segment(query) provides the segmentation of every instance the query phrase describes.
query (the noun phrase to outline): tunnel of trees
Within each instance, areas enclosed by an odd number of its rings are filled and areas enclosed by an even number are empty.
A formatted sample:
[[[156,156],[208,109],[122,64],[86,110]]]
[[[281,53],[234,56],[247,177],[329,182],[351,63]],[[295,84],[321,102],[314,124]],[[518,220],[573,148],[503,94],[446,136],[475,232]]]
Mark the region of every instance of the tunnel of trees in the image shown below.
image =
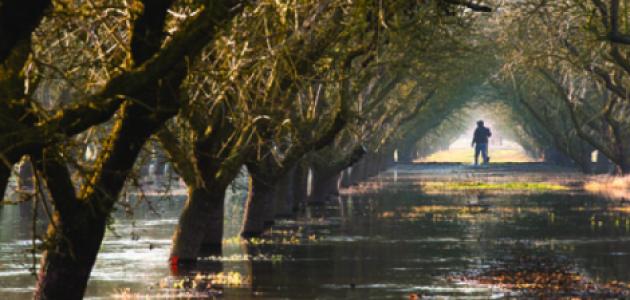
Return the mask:
[[[18,172],[52,203],[52,220],[45,240],[35,297],[43,299],[81,299],[109,220],[124,188],[135,183],[157,151],[188,187],[188,197],[172,239],[171,264],[193,263],[201,254],[221,252],[225,190],[245,167],[250,181],[241,236],[246,238],[260,236],[278,217],[294,217],[305,205],[318,204],[342,185],[354,184],[394,165],[394,151],[402,163],[438,150],[452,142],[476,109],[502,112],[496,119],[529,154],[550,163],[576,166],[585,172],[599,171],[590,160],[595,149],[609,165],[605,169],[620,175],[630,173],[630,2],[617,0],[523,1],[434,0],[430,1],[210,1],[159,0],[27,1],[0,1],[0,190],[4,194],[13,172]],[[312,187],[307,194],[307,178],[311,178]]]

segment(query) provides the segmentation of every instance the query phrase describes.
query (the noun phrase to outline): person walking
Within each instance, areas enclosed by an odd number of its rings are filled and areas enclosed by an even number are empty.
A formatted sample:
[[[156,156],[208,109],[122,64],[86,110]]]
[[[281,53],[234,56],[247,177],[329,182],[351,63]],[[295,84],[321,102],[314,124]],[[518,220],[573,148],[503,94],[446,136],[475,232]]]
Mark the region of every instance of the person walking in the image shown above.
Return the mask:
[[[477,166],[478,164],[478,157],[481,152],[483,159],[483,164],[488,164],[490,158],[488,155],[488,138],[492,135],[490,129],[484,126],[483,120],[479,120],[477,123],[477,127],[474,132],[473,140],[472,141],[471,146],[475,148],[474,161],[474,165]]]

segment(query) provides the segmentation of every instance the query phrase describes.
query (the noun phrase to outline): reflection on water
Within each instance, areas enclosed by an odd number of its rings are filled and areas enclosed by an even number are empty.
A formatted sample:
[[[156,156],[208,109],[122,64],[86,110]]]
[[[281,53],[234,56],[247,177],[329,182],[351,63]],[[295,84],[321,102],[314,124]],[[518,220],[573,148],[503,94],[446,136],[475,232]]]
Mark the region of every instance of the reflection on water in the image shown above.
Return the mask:
[[[225,244],[223,258],[206,258],[198,268],[242,275],[242,284],[228,285],[214,293],[222,293],[225,298],[241,299],[256,298],[301,298],[400,299],[416,293],[426,296],[448,296],[483,299],[504,296],[505,291],[494,286],[452,279],[458,276],[481,273],[492,268],[497,262],[510,261],[516,253],[536,253],[564,263],[570,268],[595,282],[630,282],[630,210],[622,203],[579,193],[491,194],[423,194],[412,180],[401,180],[398,173],[397,182],[391,180],[384,190],[374,190],[356,195],[345,195],[326,206],[310,210],[308,219],[279,222],[270,236],[246,245],[231,239]],[[153,210],[141,205],[133,217],[119,213],[107,234],[92,275],[87,294],[91,298],[109,298],[127,288],[136,293],[155,294],[178,284],[180,278],[169,278],[167,260],[171,236],[183,200],[179,198],[152,202]],[[35,279],[29,272],[32,261],[30,250],[32,209],[30,204],[0,207],[0,299],[29,299]],[[236,226],[227,226],[234,233]],[[46,222],[37,225],[41,230]]]

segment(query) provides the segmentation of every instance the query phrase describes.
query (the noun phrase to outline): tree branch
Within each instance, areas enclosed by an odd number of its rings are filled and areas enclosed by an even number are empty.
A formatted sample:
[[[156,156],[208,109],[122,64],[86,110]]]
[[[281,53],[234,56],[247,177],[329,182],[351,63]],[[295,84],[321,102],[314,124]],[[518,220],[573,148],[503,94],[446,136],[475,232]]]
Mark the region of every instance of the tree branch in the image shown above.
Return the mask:
[[[200,181],[199,180],[198,173],[193,162],[187,153],[181,149],[180,144],[176,136],[166,126],[156,133],[163,148],[167,153],[177,172],[183,179],[187,186],[199,186]]]
[[[461,0],[442,0],[449,4],[467,7],[468,8],[474,11],[479,12],[491,12],[494,10],[489,6],[487,6],[482,4],[474,3],[473,1]]]

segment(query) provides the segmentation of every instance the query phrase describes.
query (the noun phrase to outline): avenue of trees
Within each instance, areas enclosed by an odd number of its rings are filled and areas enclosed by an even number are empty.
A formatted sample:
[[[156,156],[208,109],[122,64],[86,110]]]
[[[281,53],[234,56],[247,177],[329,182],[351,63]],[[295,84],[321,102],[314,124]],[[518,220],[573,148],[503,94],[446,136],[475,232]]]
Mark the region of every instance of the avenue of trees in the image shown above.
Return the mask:
[[[112,213],[124,188],[134,182],[152,151],[163,152],[188,188],[188,196],[173,237],[171,265],[194,263],[199,256],[221,253],[225,190],[245,166],[250,181],[241,236],[247,238],[261,235],[277,217],[293,217],[305,205],[320,203],[340,186],[356,183],[393,165],[395,150],[404,162],[440,143],[438,134],[430,138],[431,130],[455,132],[463,127],[454,125],[471,98],[483,105],[501,105],[506,124],[514,124],[514,134],[530,153],[563,159],[590,172],[590,153],[596,149],[612,162],[620,174],[630,173],[630,129],[628,96],[630,68],[628,4],[624,1],[518,1],[503,3],[456,0],[326,1],[157,0],[0,1],[0,190],[3,195],[16,165],[32,165],[37,193],[52,203],[51,222],[45,240],[35,296],[40,299],[81,299]],[[306,189],[308,173],[312,174],[311,194]]]

